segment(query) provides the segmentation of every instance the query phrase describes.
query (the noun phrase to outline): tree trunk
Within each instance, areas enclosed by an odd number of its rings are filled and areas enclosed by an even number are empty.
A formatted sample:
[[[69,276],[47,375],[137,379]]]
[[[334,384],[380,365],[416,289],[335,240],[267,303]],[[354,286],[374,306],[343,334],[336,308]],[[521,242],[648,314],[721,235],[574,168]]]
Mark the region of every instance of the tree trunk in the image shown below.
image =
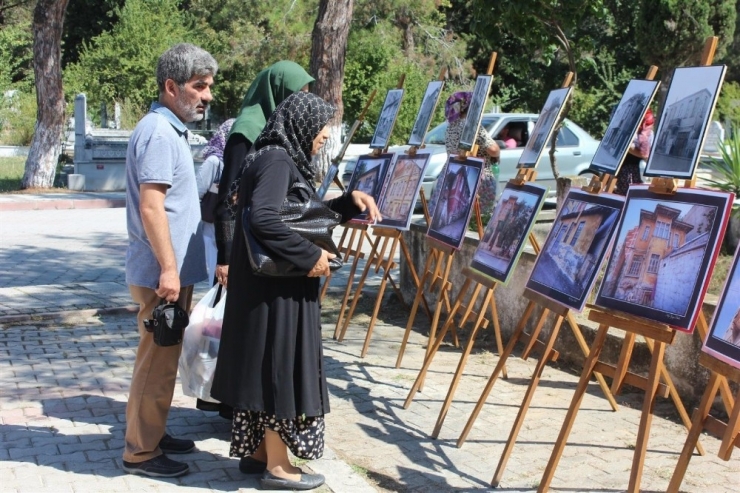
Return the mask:
[[[310,71],[316,80],[314,84],[314,92],[328,102],[334,104],[337,108],[335,115],[329,123],[331,136],[326,143],[322,151],[317,157],[320,164],[317,179],[322,179],[332,159],[338,151],[341,145],[341,127],[343,116],[343,108],[342,93],[347,42],[352,16],[354,0],[320,0],[319,11],[312,34],[312,43],[310,67]]]
[[[57,164],[60,152],[65,119],[65,105],[62,84],[61,61],[61,41],[65,11],[69,0],[38,0],[34,12],[33,19],[34,55],[33,59],[37,104],[37,119],[21,185],[21,189],[34,188],[52,188]]]

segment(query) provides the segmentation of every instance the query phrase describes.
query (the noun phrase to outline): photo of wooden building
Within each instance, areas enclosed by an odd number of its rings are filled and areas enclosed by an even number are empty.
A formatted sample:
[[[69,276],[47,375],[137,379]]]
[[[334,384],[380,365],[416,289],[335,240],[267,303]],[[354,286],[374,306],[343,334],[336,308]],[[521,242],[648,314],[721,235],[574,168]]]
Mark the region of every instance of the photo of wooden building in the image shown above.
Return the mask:
[[[384,225],[399,226],[406,227],[414,207],[426,163],[428,162],[429,154],[418,154],[414,156],[399,156],[387,180],[386,190],[381,198],[380,209]]]

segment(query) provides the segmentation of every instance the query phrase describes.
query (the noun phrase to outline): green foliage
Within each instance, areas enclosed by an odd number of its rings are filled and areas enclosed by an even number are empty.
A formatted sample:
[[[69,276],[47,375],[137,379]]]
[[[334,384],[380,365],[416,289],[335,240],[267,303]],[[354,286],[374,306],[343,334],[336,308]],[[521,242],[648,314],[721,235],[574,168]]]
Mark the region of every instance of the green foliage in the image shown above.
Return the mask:
[[[731,133],[731,137],[725,139],[722,146],[720,146],[721,161],[712,157],[708,165],[717,179],[707,179],[706,181],[716,188],[727,192],[731,192],[740,198],[740,132],[737,131],[737,127],[733,127]]]
[[[717,104],[715,112],[715,118],[721,121],[728,120],[736,127],[740,129],[740,83],[732,81],[728,82],[726,81],[723,85]]]
[[[83,45],[78,62],[69,64],[64,71],[64,83],[67,100],[71,101],[76,93],[83,92],[87,94],[89,107],[98,108],[103,101],[111,106],[113,102],[125,100],[142,111],[158,96],[155,73],[157,58],[174,43],[191,40],[184,17],[178,9],[179,0],[128,0],[123,8],[114,10],[120,20],[111,30],[104,32]]]
[[[11,88],[28,91],[33,87],[34,81],[32,61],[33,57],[33,43],[30,18],[19,18],[14,22],[0,27],[0,66],[0,94]]]
[[[5,192],[20,190],[21,180],[24,172],[26,157],[0,157],[0,192]]]
[[[68,4],[65,14],[63,29],[62,65],[64,67],[79,60],[80,51],[84,45],[104,32],[110,31],[118,21],[118,10],[124,6],[126,0],[71,0]]]
[[[34,134],[37,109],[37,105],[35,91],[29,92],[16,91],[11,97],[3,98],[0,102],[0,142],[4,145],[10,145],[25,146],[29,145]]]

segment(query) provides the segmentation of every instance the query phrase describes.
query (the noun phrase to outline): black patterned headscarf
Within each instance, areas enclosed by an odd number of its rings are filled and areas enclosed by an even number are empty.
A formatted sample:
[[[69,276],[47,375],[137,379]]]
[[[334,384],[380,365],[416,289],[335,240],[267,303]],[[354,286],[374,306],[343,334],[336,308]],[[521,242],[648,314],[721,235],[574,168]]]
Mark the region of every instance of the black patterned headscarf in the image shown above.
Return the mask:
[[[263,130],[255,142],[254,149],[261,155],[267,147],[273,148],[278,147],[284,149],[296,164],[299,170],[310,184],[317,171],[312,163],[311,151],[313,146],[313,141],[322,129],[329,121],[337,109],[333,106],[314,94],[305,92],[298,92],[291,95],[282,102],[268,120]]]
[[[232,217],[236,217],[237,194],[240,186],[241,176],[246,169],[259,157],[268,151],[280,149],[285,151],[295,163],[299,171],[310,185],[314,186],[313,179],[317,171],[312,161],[311,151],[314,139],[328,122],[336,110],[334,106],[314,94],[305,92],[296,92],[289,96],[277,107],[268,120],[264,128],[257,138],[252,149],[245,159],[238,177],[232,183],[229,193],[230,199],[226,201],[226,206]]]

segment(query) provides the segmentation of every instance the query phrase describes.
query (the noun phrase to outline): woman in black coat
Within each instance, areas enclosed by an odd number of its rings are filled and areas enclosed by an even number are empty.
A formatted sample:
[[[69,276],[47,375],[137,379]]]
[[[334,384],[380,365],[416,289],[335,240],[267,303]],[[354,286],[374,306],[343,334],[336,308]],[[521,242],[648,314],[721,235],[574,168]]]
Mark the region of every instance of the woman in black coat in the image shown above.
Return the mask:
[[[304,277],[260,277],[254,275],[249,261],[243,234],[235,234],[229,270],[229,281],[222,336],[212,392],[214,398],[233,407],[234,411],[230,456],[241,457],[240,470],[246,473],[258,473],[264,471],[261,482],[263,489],[311,489],[323,484],[323,476],[303,474],[288,461],[287,448],[299,458],[316,459],[323,454],[324,416],[329,410],[327,386],[322,352],[319,295],[320,277],[329,274],[329,259],[334,256],[288,229],[280,220],[279,212],[284,200],[300,201],[305,191],[290,186],[298,181],[307,184],[313,189],[315,172],[310,158],[320,150],[328,136],[327,123],[334,112],[334,107],[313,94],[299,92],[288,97],[273,113],[246,160],[239,191],[237,219],[248,206],[251,232],[268,250],[309,273]],[[381,220],[377,207],[370,196],[361,192],[353,192],[327,202],[330,208],[341,214],[343,223],[366,209],[372,219]]]

